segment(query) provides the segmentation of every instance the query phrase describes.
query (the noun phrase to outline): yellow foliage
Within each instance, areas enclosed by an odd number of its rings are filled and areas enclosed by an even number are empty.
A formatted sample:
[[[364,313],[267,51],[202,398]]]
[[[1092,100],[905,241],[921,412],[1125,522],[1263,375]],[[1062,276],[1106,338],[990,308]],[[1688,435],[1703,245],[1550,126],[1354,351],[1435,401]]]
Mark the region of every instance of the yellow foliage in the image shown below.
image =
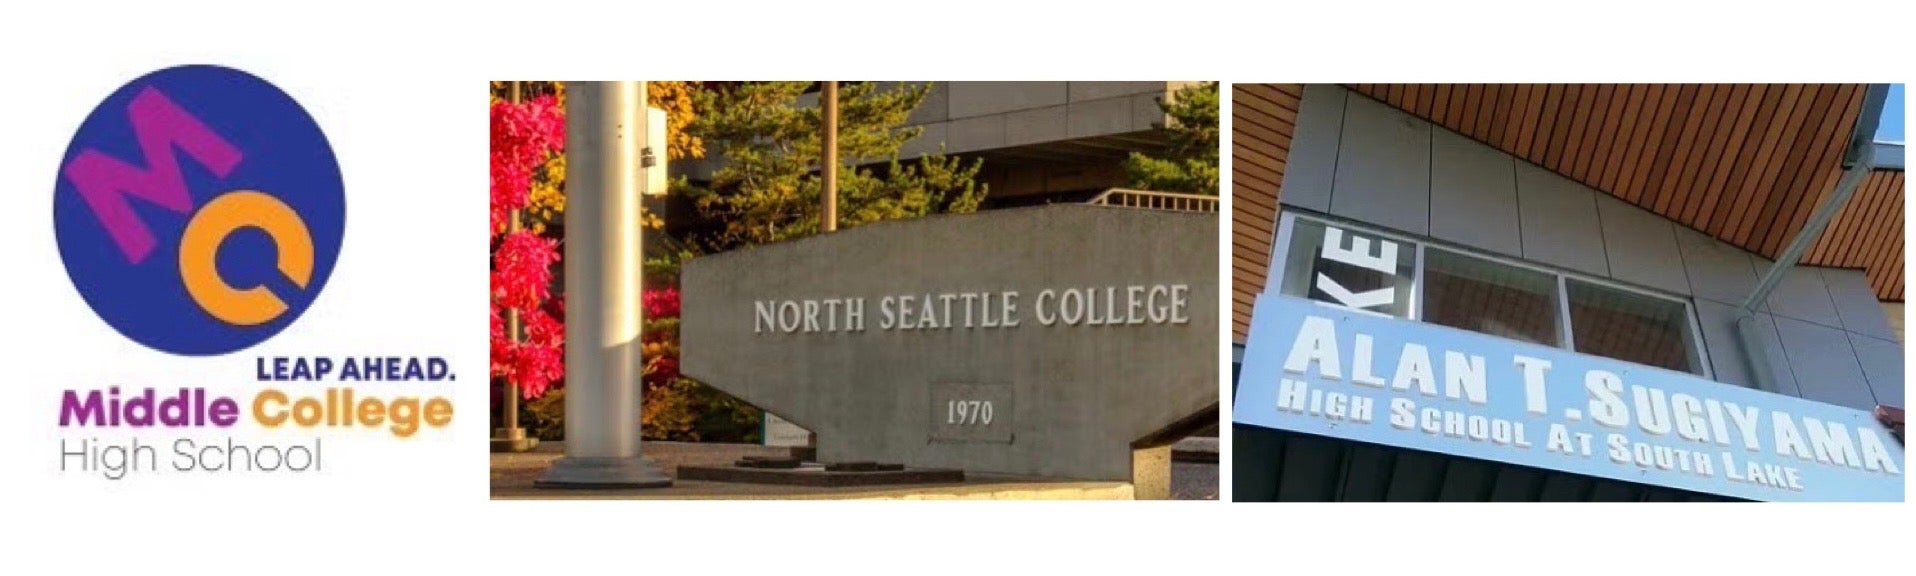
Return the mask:
[[[694,431],[699,415],[699,408],[695,405],[691,382],[684,380],[676,380],[668,384],[657,387],[649,387],[642,392],[641,411],[642,438],[650,440],[681,439],[697,440],[697,435]]]
[[[668,130],[668,159],[704,158],[704,145],[698,137],[688,133],[686,129],[697,117],[694,105],[695,83],[686,81],[656,81],[647,83],[648,104],[666,111]]]
[[[564,429],[565,387],[551,389],[542,397],[524,403],[524,414],[521,423],[531,436],[544,440],[553,441],[563,440]]]
[[[703,141],[685,130],[697,117],[693,106],[697,83],[686,81],[655,81],[647,83],[649,104],[667,111],[668,159],[701,158],[705,155]],[[524,225],[536,233],[544,233],[548,224],[561,224],[566,203],[564,193],[566,160],[562,153],[548,160],[534,181]],[[567,102],[564,82],[540,81],[521,82],[521,97],[530,98],[547,94],[554,95],[561,107]],[[511,81],[491,81],[490,86],[491,100],[496,102],[509,96]],[[663,230],[664,224],[660,217],[648,211],[643,216],[643,227]]]
[[[566,200],[563,190],[563,184],[567,158],[562,154],[555,154],[544,165],[539,175],[535,177],[530,193],[526,225],[536,233],[544,234],[547,223],[562,223]]]

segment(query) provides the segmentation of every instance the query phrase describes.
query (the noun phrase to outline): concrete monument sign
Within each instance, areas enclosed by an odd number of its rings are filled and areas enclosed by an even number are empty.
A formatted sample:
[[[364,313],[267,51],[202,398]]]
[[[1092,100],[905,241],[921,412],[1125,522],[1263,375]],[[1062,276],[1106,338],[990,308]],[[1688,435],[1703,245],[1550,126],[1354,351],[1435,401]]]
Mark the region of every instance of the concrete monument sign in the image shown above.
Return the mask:
[[[879,223],[797,241],[702,257],[687,263],[682,272],[682,371],[815,432],[820,461],[877,461],[981,473],[1100,480],[1134,480],[1134,475],[1169,474],[1164,453],[1141,458],[1165,462],[1133,463],[1134,450],[1174,442],[1167,430],[1215,423],[1192,418],[1217,409],[1218,349],[1217,215],[1086,205],[1055,205]]]

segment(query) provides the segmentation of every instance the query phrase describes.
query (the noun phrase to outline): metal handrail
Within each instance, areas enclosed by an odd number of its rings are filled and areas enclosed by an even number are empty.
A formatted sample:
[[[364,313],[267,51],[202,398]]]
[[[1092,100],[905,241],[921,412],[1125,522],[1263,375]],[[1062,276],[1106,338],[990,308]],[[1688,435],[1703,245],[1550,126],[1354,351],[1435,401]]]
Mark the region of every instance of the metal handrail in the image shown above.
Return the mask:
[[[1184,193],[1160,192],[1119,188],[1112,188],[1101,193],[1086,202],[1086,204],[1188,212],[1215,213],[1219,211],[1219,200],[1218,196]]]

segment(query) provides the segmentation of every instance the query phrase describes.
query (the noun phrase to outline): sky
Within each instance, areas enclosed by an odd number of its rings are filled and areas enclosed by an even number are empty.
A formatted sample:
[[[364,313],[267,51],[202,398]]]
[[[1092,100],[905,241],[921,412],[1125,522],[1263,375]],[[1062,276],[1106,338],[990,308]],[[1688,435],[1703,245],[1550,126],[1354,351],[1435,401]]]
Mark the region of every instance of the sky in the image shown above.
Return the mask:
[[[1885,102],[1883,112],[1876,136],[1877,141],[1904,142],[1904,84],[1892,84]]]

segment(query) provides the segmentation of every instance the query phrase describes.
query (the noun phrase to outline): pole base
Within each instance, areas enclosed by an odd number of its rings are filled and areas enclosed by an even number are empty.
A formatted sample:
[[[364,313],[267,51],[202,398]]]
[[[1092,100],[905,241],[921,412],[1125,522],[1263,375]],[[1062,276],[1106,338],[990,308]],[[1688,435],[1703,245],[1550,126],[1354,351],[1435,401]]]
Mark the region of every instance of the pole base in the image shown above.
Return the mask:
[[[566,456],[555,462],[534,482],[534,486],[541,488],[607,489],[636,488],[659,488],[670,487],[673,482],[656,464],[642,458],[602,458]]]
[[[527,436],[525,429],[521,428],[500,428],[494,430],[494,435],[491,440],[491,452],[498,453],[520,453],[532,451],[538,445],[538,439]]]

